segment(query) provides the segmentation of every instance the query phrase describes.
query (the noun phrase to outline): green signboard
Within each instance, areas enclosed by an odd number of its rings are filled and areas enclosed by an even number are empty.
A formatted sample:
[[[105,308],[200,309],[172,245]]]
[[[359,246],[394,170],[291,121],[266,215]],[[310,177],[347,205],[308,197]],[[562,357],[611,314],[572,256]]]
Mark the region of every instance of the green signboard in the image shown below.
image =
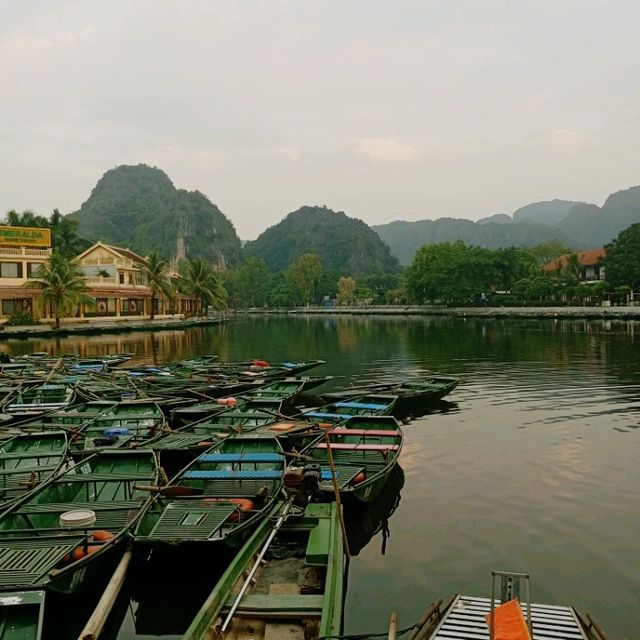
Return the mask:
[[[12,245],[15,246],[32,246],[51,247],[51,230],[47,228],[15,227],[11,226],[0,226],[0,246]]]

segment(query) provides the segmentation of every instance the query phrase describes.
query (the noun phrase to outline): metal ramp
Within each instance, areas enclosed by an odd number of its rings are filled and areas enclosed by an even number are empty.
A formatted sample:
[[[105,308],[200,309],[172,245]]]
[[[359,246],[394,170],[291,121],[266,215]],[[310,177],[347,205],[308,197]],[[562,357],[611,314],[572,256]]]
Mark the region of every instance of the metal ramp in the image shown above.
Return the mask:
[[[445,614],[443,619],[430,638],[434,640],[489,640],[490,634],[485,617],[491,610],[491,598],[458,595]],[[531,604],[531,619],[533,627],[533,640],[587,640],[587,636],[583,632],[572,608],[567,606],[560,606],[536,604]],[[526,618],[526,607],[523,607],[523,612]],[[500,604],[499,600],[495,600],[496,606]]]
[[[230,503],[221,502],[215,503],[207,503],[202,501],[169,502],[147,539],[168,541],[177,540],[183,541],[194,540],[203,541],[213,538],[230,516],[239,510]]]

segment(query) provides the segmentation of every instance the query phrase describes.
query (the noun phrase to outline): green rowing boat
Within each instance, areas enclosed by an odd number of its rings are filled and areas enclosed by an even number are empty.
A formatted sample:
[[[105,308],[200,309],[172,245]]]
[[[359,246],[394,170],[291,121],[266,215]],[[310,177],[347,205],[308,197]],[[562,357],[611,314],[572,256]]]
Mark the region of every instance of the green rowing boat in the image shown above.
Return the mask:
[[[342,498],[353,497],[363,502],[370,502],[380,493],[397,461],[402,447],[403,435],[397,420],[390,416],[352,417],[339,426],[329,431],[303,450],[302,454],[321,466],[321,476],[320,489],[329,500],[334,496],[334,490],[328,450],[330,446],[336,473],[337,484]],[[329,443],[325,440],[328,435]]]
[[[136,543],[170,544],[223,542],[232,547],[240,546],[244,540],[270,511],[281,492],[284,467],[284,456],[278,440],[273,437],[243,435],[228,438],[215,447],[202,454],[165,487],[147,487],[158,494],[136,531]]]
[[[67,458],[67,438],[65,433],[60,431],[49,431],[51,432],[18,435],[1,443],[0,448],[0,509],[6,509],[15,501],[58,472]]]
[[[100,453],[90,457],[38,487],[27,496],[19,500],[0,516],[0,591],[7,590],[45,588],[66,593],[76,592],[89,585],[94,578],[102,577],[112,570],[118,559],[117,551],[122,549],[128,538],[128,533],[136,524],[151,500],[148,491],[135,489],[137,485],[154,484],[158,482],[158,468],[155,455],[150,451],[122,451],[114,450]]]
[[[297,417],[307,420],[325,422],[331,424],[337,424],[353,416],[367,416],[386,415],[391,414],[397,401],[397,396],[386,394],[367,393],[348,400],[334,402],[313,410],[304,412]]]
[[[0,640],[38,640],[42,637],[43,627],[45,592],[41,590],[27,591],[5,592],[0,594]]]
[[[231,614],[226,635],[227,640],[265,640],[270,637],[282,637],[278,630],[286,627],[287,637],[308,640],[336,637],[341,633],[344,569],[343,547],[336,504],[309,504],[301,517],[289,516],[268,547],[262,564],[259,555],[272,531],[273,522],[265,519],[240,551],[218,582],[184,635],[182,640],[207,640],[216,636],[216,626]],[[249,580],[248,588],[236,604],[236,596],[257,562],[259,568],[253,579]]]

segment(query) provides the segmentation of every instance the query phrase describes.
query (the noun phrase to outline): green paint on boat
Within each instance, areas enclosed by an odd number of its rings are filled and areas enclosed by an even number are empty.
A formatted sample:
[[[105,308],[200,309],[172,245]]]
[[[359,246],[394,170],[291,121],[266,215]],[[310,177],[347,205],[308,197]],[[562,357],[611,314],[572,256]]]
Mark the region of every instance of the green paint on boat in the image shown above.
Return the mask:
[[[34,591],[20,591],[0,593],[0,640],[39,640],[42,636],[44,609],[45,592],[41,590]]]
[[[225,636],[231,640],[247,638],[262,640],[270,635],[278,624],[285,623],[294,630],[294,636],[308,640],[339,635],[341,631],[344,575],[343,543],[335,504],[309,504],[302,515],[291,515],[276,535],[265,556],[266,563],[258,570],[255,579],[240,602]],[[184,635],[182,640],[205,640],[215,636],[214,625],[226,618],[243,583],[247,571],[251,570],[272,529],[273,521],[269,519],[262,522],[238,553],[210,594]],[[273,515],[282,509],[280,502]]]

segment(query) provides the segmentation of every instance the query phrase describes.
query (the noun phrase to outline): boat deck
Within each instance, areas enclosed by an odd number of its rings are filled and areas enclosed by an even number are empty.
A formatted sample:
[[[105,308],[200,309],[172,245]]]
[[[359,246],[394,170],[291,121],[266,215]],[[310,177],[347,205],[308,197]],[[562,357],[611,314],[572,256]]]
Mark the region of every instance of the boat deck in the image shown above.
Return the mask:
[[[490,598],[476,597],[458,595],[432,635],[430,640],[490,640],[489,628],[485,619],[486,614],[490,612]],[[587,636],[583,632],[572,607],[541,604],[532,604],[531,608],[533,628],[533,640],[587,640]],[[525,616],[527,607],[523,604],[522,609]]]

